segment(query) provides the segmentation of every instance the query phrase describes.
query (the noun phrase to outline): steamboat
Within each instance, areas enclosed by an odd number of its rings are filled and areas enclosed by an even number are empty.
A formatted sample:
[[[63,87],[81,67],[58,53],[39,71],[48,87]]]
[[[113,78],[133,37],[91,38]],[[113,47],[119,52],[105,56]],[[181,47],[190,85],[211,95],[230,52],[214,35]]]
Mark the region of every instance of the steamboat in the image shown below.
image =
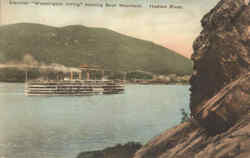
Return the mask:
[[[83,63],[80,68],[74,71],[66,72],[59,72],[61,71],[56,72],[55,79],[51,80],[47,78],[48,79],[30,79],[30,74],[28,71],[26,72],[25,95],[30,96],[83,96],[103,94],[118,94],[123,93],[125,89],[124,86],[124,82],[121,80],[109,80],[104,78],[104,73],[105,71],[96,66],[89,66]],[[98,71],[101,75],[98,78]]]

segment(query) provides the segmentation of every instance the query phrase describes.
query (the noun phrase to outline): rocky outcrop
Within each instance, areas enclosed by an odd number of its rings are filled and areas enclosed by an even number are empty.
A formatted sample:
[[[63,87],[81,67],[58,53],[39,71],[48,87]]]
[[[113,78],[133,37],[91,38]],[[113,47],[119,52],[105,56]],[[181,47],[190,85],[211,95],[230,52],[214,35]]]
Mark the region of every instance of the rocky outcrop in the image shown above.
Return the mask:
[[[197,121],[193,119],[165,132],[165,133],[155,138],[137,152],[134,158],[246,158],[250,157],[250,80],[250,73],[239,78],[238,80],[234,81],[219,91],[216,96],[213,97],[204,104],[200,118],[201,119]]]
[[[245,115],[243,119],[239,121],[231,128],[226,132],[217,135],[212,137],[206,134],[206,130],[200,128],[189,122],[184,123],[170,130],[155,138],[142,148],[135,154],[134,158],[250,158],[250,125],[249,123],[250,119],[250,115]]]
[[[204,104],[201,105],[203,106],[199,106],[197,113],[194,114],[194,118],[198,121],[200,126],[204,127],[207,131],[209,135],[215,135],[219,133],[224,132],[229,128],[233,126],[237,121],[241,119],[241,117],[249,113],[250,111],[250,73],[247,73],[247,74],[232,82],[220,90],[215,96],[210,99]]]
[[[219,131],[223,131],[234,123],[236,119],[232,115],[228,116],[219,116],[215,113],[211,113],[211,116],[206,115],[201,117],[202,109],[207,106],[214,106],[212,102],[205,103],[219,92],[224,87],[241,76],[249,72],[250,68],[250,10],[249,1],[241,0],[221,0],[214,9],[213,9],[206,15],[204,17],[201,22],[204,29],[194,43],[194,53],[191,58],[194,62],[194,73],[190,81],[191,85],[191,102],[190,107],[192,116],[201,123],[202,126],[209,129],[213,134]],[[226,119],[230,125],[222,124],[221,117],[231,117]],[[230,102],[222,103],[222,107],[231,107]],[[237,108],[231,109],[230,113],[235,113]],[[239,101],[236,105],[236,107],[242,106]],[[216,128],[213,132],[210,130]],[[215,130],[220,128],[224,130]]]
[[[153,139],[149,143],[144,146],[135,154],[134,158],[250,158],[250,63],[250,11],[249,0],[221,0],[201,21],[203,29],[200,35],[193,44],[194,52],[192,59],[194,62],[194,72],[190,80],[191,86],[191,101],[190,105],[191,113],[191,120],[169,130]]]
[[[86,152],[81,153],[76,157],[79,158],[131,158],[138,149],[141,148],[141,144],[132,142],[122,145],[119,144],[113,147],[110,147],[103,150],[98,151]]]
[[[194,61],[194,72],[191,79],[191,107],[192,114],[195,114],[201,105],[212,97],[222,88],[232,81],[238,78],[239,76],[248,72],[250,68],[250,54],[249,56],[250,48],[250,6],[248,5],[249,1],[243,0],[221,0],[214,9],[211,10],[202,20],[203,29],[200,35],[193,44],[194,52],[191,59]]]

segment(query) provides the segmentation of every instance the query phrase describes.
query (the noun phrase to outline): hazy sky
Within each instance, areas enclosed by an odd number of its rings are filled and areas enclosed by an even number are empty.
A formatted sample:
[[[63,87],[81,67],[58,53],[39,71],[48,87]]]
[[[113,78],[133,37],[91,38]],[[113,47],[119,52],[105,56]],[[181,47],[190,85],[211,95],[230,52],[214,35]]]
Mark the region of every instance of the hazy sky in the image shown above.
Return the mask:
[[[59,6],[55,7],[51,6],[19,5],[9,5],[7,4],[9,0],[3,0],[5,4],[2,7],[2,24],[10,24],[24,22],[37,23],[55,26],[62,26],[79,24],[91,27],[103,27],[131,36],[141,39],[152,41],[156,43],[177,51],[183,55],[189,57],[192,53],[192,42],[198,35],[201,30],[200,21],[203,15],[216,5],[219,0],[91,0],[87,0],[92,3],[106,1],[110,3],[123,3],[132,4],[136,3],[146,5],[148,1],[156,3],[166,4],[181,5],[184,9],[154,9],[145,7],[141,8],[109,8],[87,7],[79,7]],[[86,0],[41,0],[39,2],[86,2]],[[14,1],[32,1],[30,0],[11,0]],[[40,0],[34,1],[38,2]]]

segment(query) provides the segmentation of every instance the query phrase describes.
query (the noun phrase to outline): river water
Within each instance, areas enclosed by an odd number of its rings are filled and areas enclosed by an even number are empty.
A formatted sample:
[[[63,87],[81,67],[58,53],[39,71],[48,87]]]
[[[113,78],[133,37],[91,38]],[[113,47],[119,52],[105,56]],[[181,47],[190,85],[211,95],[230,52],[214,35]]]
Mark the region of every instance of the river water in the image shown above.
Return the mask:
[[[103,95],[80,97],[28,97],[23,94],[24,84],[20,83],[0,83],[0,158],[75,158],[80,152],[101,149],[115,145],[119,143],[123,144],[130,141],[135,141],[145,143],[153,137],[170,128],[178,124],[181,118],[180,108],[188,110],[189,98],[189,85],[127,85],[124,94],[112,95]]]

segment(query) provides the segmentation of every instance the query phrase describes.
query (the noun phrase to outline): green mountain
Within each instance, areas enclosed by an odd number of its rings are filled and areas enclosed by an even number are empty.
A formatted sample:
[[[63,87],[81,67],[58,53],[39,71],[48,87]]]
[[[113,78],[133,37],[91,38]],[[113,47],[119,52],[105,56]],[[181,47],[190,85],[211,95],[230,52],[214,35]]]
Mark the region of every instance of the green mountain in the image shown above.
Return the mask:
[[[0,63],[2,63],[22,61],[25,55],[28,54],[38,61],[47,64],[55,63],[62,64],[66,66],[70,66],[79,67],[80,64],[95,64],[114,71],[131,71],[138,70],[150,72],[158,74],[168,74],[173,73],[180,74],[190,74],[192,70],[192,62],[188,59],[166,48],[155,44],[151,42],[138,39],[117,33],[108,29],[100,28],[92,28],[78,25],[62,27],[54,27],[37,24],[22,23],[18,24],[6,25],[0,27]]]

